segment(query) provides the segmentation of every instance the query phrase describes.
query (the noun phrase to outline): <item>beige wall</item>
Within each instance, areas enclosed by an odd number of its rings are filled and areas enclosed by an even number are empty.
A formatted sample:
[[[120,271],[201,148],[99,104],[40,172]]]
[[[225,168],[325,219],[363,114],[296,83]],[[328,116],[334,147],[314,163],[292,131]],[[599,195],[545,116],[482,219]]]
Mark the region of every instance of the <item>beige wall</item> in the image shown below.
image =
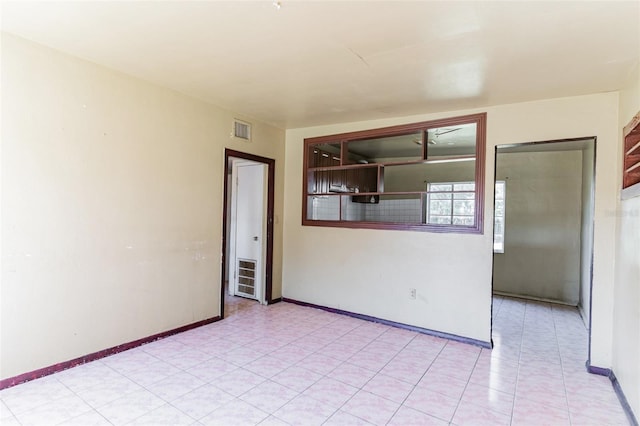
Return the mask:
[[[493,153],[496,145],[592,136],[598,136],[595,208],[595,244],[592,364],[599,366],[611,366],[611,335],[613,312],[613,277],[616,221],[611,206],[616,206],[619,168],[617,93],[594,95],[497,106],[479,110],[470,110],[287,130],[286,138],[285,215],[283,281],[283,296],[291,298],[370,315],[485,341],[490,339],[491,274],[492,260]],[[485,214],[484,235],[441,234],[398,231],[362,230],[301,226],[302,148],[304,138],[473,113],[483,111],[488,113]],[[417,300],[409,300],[409,287],[417,288]]]
[[[616,375],[637,419],[640,419],[640,232],[640,195],[619,202],[619,207],[614,213],[619,222],[617,237],[617,257],[614,302],[613,342],[613,370]],[[620,108],[619,127],[620,131],[640,110],[640,68],[638,68],[631,83],[620,93]],[[617,143],[622,147],[622,133]],[[621,188],[621,178],[619,174],[618,184]]]
[[[254,121],[254,141],[250,144],[230,139],[233,114],[182,95],[5,34],[2,38],[2,202],[1,339],[1,378],[6,378],[218,315],[220,303],[220,273],[223,183],[223,154],[226,147],[276,159],[276,200],[274,298],[281,295],[281,282],[284,131]]]
[[[424,165],[416,165],[385,168],[384,179],[384,185],[385,191],[396,191],[400,192],[405,191],[425,191],[426,183],[446,182],[455,181],[475,181],[475,161],[463,161],[461,162],[439,163]]]
[[[580,266],[580,294],[578,306],[583,320],[588,328],[590,314],[591,292],[591,280],[593,253],[593,209],[590,207],[594,205],[594,182],[595,184],[594,167],[595,162],[594,153],[595,147],[593,142],[590,142],[587,147],[582,152],[582,202],[581,225]]]
[[[494,255],[493,289],[498,292],[554,300],[574,305],[578,304],[580,280],[580,246],[582,163],[582,151],[555,151],[551,152],[528,152],[498,153],[496,179],[506,181],[505,243],[504,252]]]

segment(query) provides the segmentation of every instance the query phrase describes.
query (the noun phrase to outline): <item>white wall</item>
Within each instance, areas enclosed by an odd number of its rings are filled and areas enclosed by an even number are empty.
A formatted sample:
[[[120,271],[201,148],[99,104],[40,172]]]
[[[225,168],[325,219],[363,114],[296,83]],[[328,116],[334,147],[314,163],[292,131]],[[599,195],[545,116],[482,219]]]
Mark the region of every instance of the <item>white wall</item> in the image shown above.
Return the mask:
[[[498,153],[496,179],[506,181],[505,239],[504,252],[495,254],[494,261],[493,289],[497,292],[559,301],[576,306],[579,298],[580,274],[580,245],[582,162],[582,151],[553,151],[549,152],[524,152]]]
[[[491,271],[492,259],[493,153],[496,145],[592,136],[598,136],[595,208],[595,244],[592,364],[599,366],[611,366],[611,336],[613,312],[613,286],[616,218],[610,213],[616,204],[619,171],[618,116],[618,93],[607,93],[594,95],[497,106],[479,110],[470,110],[287,130],[286,136],[285,215],[283,281],[283,293],[285,297],[361,313],[486,341],[490,338]],[[301,226],[303,138],[481,112],[488,112],[485,215],[484,235],[440,234],[417,232],[370,230]],[[409,287],[417,288],[418,300],[409,300]]]
[[[640,195],[619,202],[619,207],[614,212],[619,223],[617,235],[617,255],[614,302],[613,343],[613,370],[616,375],[637,419],[640,420]],[[640,110],[640,66],[636,71],[632,81],[620,96],[620,108],[619,127],[620,131]],[[618,173],[618,188],[621,188],[621,174]],[[622,147],[622,136],[621,132],[617,143]]]
[[[218,315],[220,305],[222,209],[225,146],[276,159],[276,206],[274,284],[274,297],[280,296],[282,245],[282,199],[284,132],[254,121],[254,142],[249,144],[229,139],[234,115],[183,95],[14,37],[2,34],[2,211],[1,330],[1,378],[6,378]]]

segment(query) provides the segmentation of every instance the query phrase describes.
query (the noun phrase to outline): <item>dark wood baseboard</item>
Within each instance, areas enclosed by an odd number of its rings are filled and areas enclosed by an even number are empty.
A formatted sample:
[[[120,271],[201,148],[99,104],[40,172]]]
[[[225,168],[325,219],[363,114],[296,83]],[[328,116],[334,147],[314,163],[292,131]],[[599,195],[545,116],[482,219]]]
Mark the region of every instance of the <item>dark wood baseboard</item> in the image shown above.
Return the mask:
[[[221,320],[220,316],[211,318],[200,321],[146,337],[130,342],[119,345],[86,355],[29,372],[12,377],[0,380],[0,390],[7,388],[32,380],[52,374],[83,364],[140,346],[169,336],[215,322]]]
[[[587,360],[586,365],[587,372],[597,375],[608,377],[612,384],[615,393],[629,421],[632,426],[639,426],[638,420],[634,414],[632,409],[620,384],[612,369],[599,367],[591,365]]]
[[[639,426],[638,419],[634,414],[632,409],[614,373],[611,371],[608,377],[609,377],[617,397],[629,421],[632,426]]]
[[[491,349],[492,345],[491,342],[487,342],[447,333],[396,322],[362,314],[360,314],[310,303],[282,297],[282,301],[323,310],[360,319],[367,321],[374,322],[394,327],[412,331],[428,335],[477,346],[484,348]]]
[[[612,373],[611,369],[607,368],[604,368],[591,365],[589,359],[586,363],[586,367],[587,371],[588,372],[595,375],[599,375],[607,377],[609,377]]]

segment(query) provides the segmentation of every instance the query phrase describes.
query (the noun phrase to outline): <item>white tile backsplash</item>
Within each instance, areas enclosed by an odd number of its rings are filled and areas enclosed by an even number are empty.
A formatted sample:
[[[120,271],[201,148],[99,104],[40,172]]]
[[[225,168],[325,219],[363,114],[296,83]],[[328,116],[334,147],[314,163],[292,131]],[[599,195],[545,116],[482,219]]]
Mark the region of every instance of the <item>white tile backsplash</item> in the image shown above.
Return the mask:
[[[351,196],[317,196],[308,198],[308,211],[312,220],[340,220],[340,198],[342,198],[343,206],[342,219],[350,221],[386,222],[395,223],[421,223],[422,217],[421,199],[400,199],[380,200],[378,204],[359,203],[351,201]]]

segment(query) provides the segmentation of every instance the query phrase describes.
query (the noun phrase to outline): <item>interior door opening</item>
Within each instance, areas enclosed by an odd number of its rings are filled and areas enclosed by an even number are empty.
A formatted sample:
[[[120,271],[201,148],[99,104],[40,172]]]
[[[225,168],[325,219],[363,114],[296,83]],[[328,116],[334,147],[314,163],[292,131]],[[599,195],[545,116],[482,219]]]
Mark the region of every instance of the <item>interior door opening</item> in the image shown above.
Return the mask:
[[[221,317],[224,318],[225,304],[234,298],[240,297],[257,301],[262,304],[271,303],[273,248],[273,210],[274,160],[226,149],[225,154],[225,173],[223,231],[223,249],[221,291]]]
[[[503,251],[494,250],[492,292],[494,296],[504,296],[573,306],[577,308],[590,336],[590,318],[592,287],[593,228],[595,183],[595,137],[497,146],[495,156],[495,182],[505,182],[501,222],[494,227],[494,232],[502,231]]]

